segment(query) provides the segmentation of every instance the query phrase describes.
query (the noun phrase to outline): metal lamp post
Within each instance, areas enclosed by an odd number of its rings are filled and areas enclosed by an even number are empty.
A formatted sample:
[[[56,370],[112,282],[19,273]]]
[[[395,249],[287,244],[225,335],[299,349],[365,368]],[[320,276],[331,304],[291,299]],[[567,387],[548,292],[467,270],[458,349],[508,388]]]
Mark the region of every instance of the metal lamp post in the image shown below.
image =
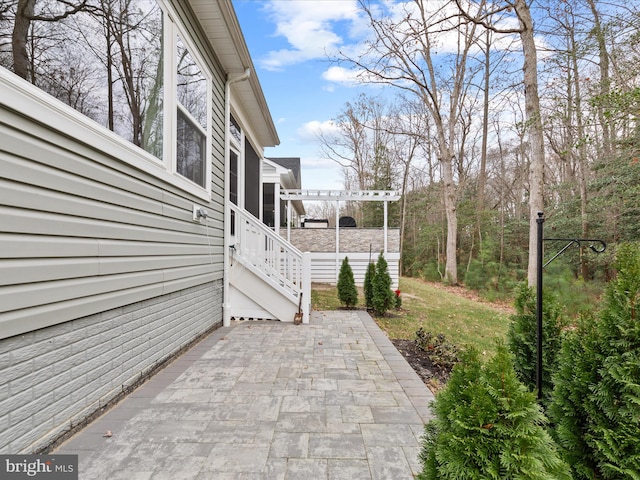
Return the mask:
[[[542,351],[543,327],[543,317],[542,310],[543,300],[542,296],[543,282],[543,269],[573,245],[581,247],[583,243],[588,243],[591,250],[596,253],[603,253],[606,249],[606,244],[603,240],[595,239],[555,238],[543,238],[543,232],[544,216],[543,212],[538,212],[537,225],[537,284],[536,290],[537,326],[537,392],[538,400],[542,400],[542,366],[543,362]],[[563,241],[568,243],[561,249],[549,260],[543,264],[543,241]]]

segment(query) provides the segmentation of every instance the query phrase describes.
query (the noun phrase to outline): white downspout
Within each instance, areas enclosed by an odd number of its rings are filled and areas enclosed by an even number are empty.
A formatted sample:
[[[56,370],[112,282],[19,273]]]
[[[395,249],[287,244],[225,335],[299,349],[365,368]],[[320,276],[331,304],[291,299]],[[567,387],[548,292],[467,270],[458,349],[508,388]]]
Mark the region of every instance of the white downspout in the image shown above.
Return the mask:
[[[230,185],[230,141],[229,137],[230,127],[230,111],[231,107],[230,88],[231,84],[237,82],[245,80],[250,77],[250,70],[248,67],[243,73],[235,76],[227,75],[227,80],[225,83],[225,126],[224,137],[225,141],[224,166],[224,232],[223,255],[223,326],[226,327],[230,326],[231,312],[229,288],[230,264],[231,230],[230,225],[231,215],[229,195]],[[238,164],[242,160],[239,157]]]

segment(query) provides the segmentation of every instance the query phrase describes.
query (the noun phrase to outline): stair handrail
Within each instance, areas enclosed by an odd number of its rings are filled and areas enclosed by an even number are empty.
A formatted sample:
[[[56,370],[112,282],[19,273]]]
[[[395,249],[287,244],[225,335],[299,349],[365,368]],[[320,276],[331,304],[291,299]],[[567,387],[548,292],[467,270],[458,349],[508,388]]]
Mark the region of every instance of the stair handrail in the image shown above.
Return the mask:
[[[251,268],[258,271],[273,285],[282,290],[294,300],[298,299],[300,294],[304,289],[303,281],[304,275],[303,256],[302,252],[284,238],[279,235],[249,212],[231,203],[231,220],[233,224],[232,232],[234,239],[232,247],[232,258],[238,258]]]

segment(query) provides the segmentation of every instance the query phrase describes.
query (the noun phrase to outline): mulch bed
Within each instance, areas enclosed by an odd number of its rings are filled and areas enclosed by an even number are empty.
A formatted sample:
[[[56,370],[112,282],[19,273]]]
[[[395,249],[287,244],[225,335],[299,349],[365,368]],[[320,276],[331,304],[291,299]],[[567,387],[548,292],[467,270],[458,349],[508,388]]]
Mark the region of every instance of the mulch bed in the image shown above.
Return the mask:
[[[434,393],[443,388],[450,375],[450,371],[441,367],[433,365],[426,352],[422,349],[418,348],[414,340],[400,339],[391,339],[391,341],[430,390]]]

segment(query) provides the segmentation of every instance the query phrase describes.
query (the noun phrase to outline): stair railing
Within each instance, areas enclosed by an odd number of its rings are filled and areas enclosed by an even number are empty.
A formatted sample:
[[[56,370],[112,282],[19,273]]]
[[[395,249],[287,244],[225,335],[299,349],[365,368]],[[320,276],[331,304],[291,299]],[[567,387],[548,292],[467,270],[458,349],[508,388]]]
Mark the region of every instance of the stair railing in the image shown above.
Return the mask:
[[[234,223],[232,230],[234,234],[231,260],[239,259],[247,267],[260,273],[264,279],[281,290],[295,302],[298,303],[301,292],[310,290],[310,285],[305,287],[305,280],[303,256],[302,252],[247,211],[231,204],[231,218]]]

